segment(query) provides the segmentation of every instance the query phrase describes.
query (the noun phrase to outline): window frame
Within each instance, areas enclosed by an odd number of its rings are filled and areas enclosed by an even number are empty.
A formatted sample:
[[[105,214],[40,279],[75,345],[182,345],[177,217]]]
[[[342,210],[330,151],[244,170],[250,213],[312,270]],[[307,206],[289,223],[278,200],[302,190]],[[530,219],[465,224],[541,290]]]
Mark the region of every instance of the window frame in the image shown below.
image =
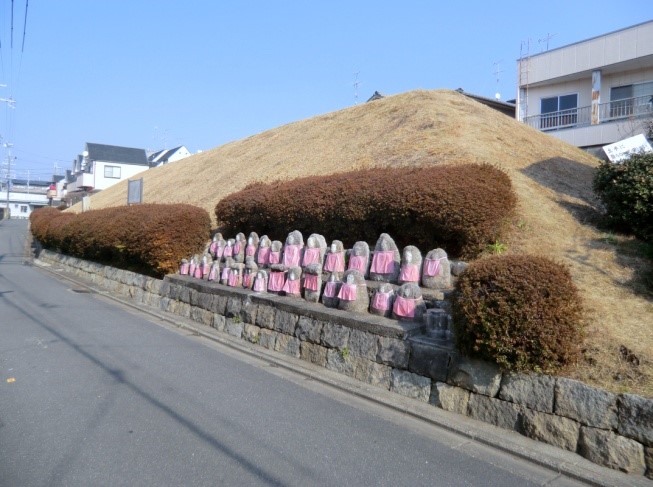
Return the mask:
[[[121,179],[121,166],[109,165],[105,165],[104,168],[104,177],[108,179]],[[117,176],[114,175],[117,168]],[[110,170],[110,173],[108,173],[108,170]]]

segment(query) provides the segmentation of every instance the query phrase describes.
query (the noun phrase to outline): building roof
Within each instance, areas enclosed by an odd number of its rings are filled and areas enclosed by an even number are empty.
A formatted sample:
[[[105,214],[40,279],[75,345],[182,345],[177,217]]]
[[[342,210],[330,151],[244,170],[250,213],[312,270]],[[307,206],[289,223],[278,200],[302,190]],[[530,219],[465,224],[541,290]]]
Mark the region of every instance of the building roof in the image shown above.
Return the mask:
[[[89,160],[111,162],[126,164],[140,165],[149,166],[145,150],[142,149],[92,143],[86,143],[86,148]]]
[[[155,152],[149,155],[148,158],[149,164],[153,167],[159,164],[166,163],[170,157],[171,157],[177,152],[182,149],[186,149],[183,145],[172,149],[166,149]]]
[[[514,118],[516,113],[515,111],[516,107],[515,103],[507,102],[474,94],[465,92],[462,88],[458,88],[456,91],[477,101]]]
[[[619,29],[603,34],[592,37],[585,39],[561,46],[555,48],[549,49],[540,53],[530,54],[521,58],[518,58],[517,61],[524,59],[531,58],[544,55],[549,54],[554,51],[567,48],[575,45],[580,44],[611,35],[648,24],[653,22],[653,20],[650,20],[643,22]]]
[[[373,94],[367,101],[368,102],[384,98],[384,94],[383,96],[379,91],[375,91]]]

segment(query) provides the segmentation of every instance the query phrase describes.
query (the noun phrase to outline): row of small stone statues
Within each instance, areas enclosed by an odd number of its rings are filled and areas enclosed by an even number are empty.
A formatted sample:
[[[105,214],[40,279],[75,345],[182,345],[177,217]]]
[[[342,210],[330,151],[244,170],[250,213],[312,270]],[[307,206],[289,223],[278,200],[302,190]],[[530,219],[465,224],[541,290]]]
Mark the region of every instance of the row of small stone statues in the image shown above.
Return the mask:
[[[246,240],[244,233],[240,233],[233,239],[225,240],[220,233],[216,234],[202,257],[196,255],[189,261],[182,259],[180,274],[217,282],[233,287],[248,288],[261,293],[268,292],[303,298],[311,302],[319,302],[321,297],[324,305],[350,311],[365,312],[401,319],[421,320],[425,307],[419,285],[433,289],[445,289],[451,287],[451,271],[446,252],[441,249],[430,250],[424,259],[416,246],[406,246],[401,254],[393,239],[386,233],[381,234],[372,253],[365,241],[356,242],[352,249],[345,251],[341,241],[335,239],[329,248],[323,235],[311,234],[304,245],[302,233],[296,230],[289,234],[284,245],[279,241],[272,241],[266,236],[260,237],[253,231]],[[370,297],[365,279],[383,282]],[[397,291],[391,283],[399,284]]]

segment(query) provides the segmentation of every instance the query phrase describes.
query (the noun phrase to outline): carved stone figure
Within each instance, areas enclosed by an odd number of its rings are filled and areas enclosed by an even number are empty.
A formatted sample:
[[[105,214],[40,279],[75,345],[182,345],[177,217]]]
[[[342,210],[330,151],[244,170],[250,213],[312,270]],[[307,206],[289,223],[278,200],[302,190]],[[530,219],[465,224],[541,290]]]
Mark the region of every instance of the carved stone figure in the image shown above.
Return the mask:
[[[273,292],[278,293],[282,291],[285,283],[287,271],[285,266],[282,264],[273,264],[270,269],[268,281],[268,292]]]
[[[236,236],[233,249],[233,256],[234,260],[238,263],[244,263],[246,240],[244,233],[240,232]]]
[[[254,292],[261,293],[266,293],[268,285],[268,275],[267,270],[259,269],[254,280],[252,288]]]
[[[226,245],[223,252],[223,258],[226,262],[227,259],[233,259],[234,257],[234,247],[236,242],[235,239],[228,239],[226,243]]]
[[[284,284],[282,290],[285,295],[288,296],[299,298],[301,297],[301,280],[302,270],[300,266],[296,266],[290,268],[287,274],[286,282]]]
[[[203,269],[206,263],[204,256],[201,260],[198,255],[195,259],[196,265],[192,276],[198,279],[202,279],[203,275]]]
[[[259,238],[257,232],[251,232],[247,240],[247,243],[245,249],[245,261],[249,257],[255,257],[256,253],[259,243]]]
[[[263,235],[259,241],[258,249],[256,255],[256,262],[259,267],[267,267],[269,264],[269,260],[271,248],[271,241],[267,235]]]
[[[387,233],[382,233],[376,243],[369,274],[370,280],[377,281],[382,281],[396,283],[399,275],[400,267],[400,253],[393,239]]]
[[[218,260],[222,259],[225,246],[226,246],[226,242],[223,237],[221,233],[217,232],[213,237],[212,241],[210,245],[209,250],[214,259]]]
[[[322,286],[322,265],[318,263],[314,263],[305,267],[303,276],[304,300],[315,303],[319,302],[320,294]]]
[[[282,256],[282,249],[283,245],[281,241],[276,240],[271,243],[269,256],[268,263],[270,266],[275,264],[279,264],[283,261],[281,260]]]
[[[216,260],[212,263],[207,279],[210,283],[211,282],[218,280],[219,280],[220,274],[219,275],[220,269],[219,262],[220,261]]]
[[[334,274],[339,281],[341,279],[345,270],[344,248],[342,242],[338,240],[333,240],[331,245],[327,252],[324,262],[323,273],[327,278]]]
[[[400,286],[396,293],[392,311],[392,317],[396,319],[407,321],[422,321],[422,317],[426,311],[426,307],[421,294],[419,286],[413,283],[407,283]]]
[[[391,284],[385,283],[380,285],[378,289],[375,292],[370,305],[370,313],[373,314],[391,318],[395,295],[393,287]]]
[[[370,252],[369,245],[363,241],[357,241],[354,245],[350,253],[348,265],[348,270],[354,269],[359,271],[366,279],[368,275],[369,259]]]
[[[288,268],[299,266],[301,262],[301,256],[304,243],[302,234],[298,230],[294,230],[287,236],[286,243],[283,249],[283,258],[282,263]]]
[[[321,268],[326,251],[326,242],[323,236],[315,233],[310,235],[307,240],[307,244],[304,250],[302,258],[302,266],[305,272],[307,266],[314,264],[319,264]]]
[[[410,282],[419,284],[422,264],[422,257],[418,248],[414,246],[410,245],[405,247],[402,254],[402,258],[399,277],[398,280],[399,284]]]
[[[341,282],[337,279],[335,274],[331,274],[326,282],[324,291],[322,295],[322,302],[325,306],[333,308],[337,308],[339,300],[338,295],[340,288]]]
[[[244,267],[244,264],[240,263],[233,263],[231,267],[228,278],[228,286],[233,287],[242,287],[242,279]]]
[[[369,299],[366,282],[361,273],[357,270],[353,269],[345,272],[343,277],[343,281],[338,294],[339,301],[338,308],[346,311],[357,312],[367,312],[369,304]]]
[[[228,281],[231,267],[235,262],[232,257],[227,257],[221,269],[220,279],[220,283],[224,285],[228,285]]]
[[[199,256],[195,255],[191,257],[189,264],[189,272],[188,274],[192,277],[194,277],[195,273],[198,264],[198,260]]]
[[[245,262],[245,266],[243,274],[242,283],[243,287],[251,290],[254,283],[254,279],[257,274],[258,270],[258,266],[257,266],[253,256],[247,256]]]
[[[179,273],[181,275],[188,275],[190,266],[188,259],[183,258],[181,261]]]
[[[211,258],[210,254],[206,253],[202,258],[202,261],[200,266],[201,268],[201,278],[205,280],[208,276],[212,262],[212,258]]]
[[[452,287],[451,276],[451,267],[446,252],[442,249],[438,248],[428,252],[424,261],[422,273],[422,285],[427,288],[434,289],[448,289]]]

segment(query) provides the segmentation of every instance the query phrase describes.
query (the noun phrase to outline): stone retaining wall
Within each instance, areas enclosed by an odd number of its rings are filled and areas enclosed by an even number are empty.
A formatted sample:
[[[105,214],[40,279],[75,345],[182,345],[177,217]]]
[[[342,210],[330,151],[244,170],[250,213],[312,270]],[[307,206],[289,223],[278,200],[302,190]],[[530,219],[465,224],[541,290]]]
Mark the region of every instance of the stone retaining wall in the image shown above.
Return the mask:
[[[653,400],[630,394],[614,394],[571,379],[543,375],[502,373],[496,365],[462,357],[452,349],[451,345],[423,335],[422,325],[414,322],[400,322],[372,315],[351,313],[296,299],[224,286],[183,276],[172,275],[160,280],[44,250],[38,257],[91,281],[112,293],[188,318],[240,339],[298,358],[385,389],[432,404],[438,407],[518,432],[530,438],[575,452],[598,464],[629,473],[653,477]]]

